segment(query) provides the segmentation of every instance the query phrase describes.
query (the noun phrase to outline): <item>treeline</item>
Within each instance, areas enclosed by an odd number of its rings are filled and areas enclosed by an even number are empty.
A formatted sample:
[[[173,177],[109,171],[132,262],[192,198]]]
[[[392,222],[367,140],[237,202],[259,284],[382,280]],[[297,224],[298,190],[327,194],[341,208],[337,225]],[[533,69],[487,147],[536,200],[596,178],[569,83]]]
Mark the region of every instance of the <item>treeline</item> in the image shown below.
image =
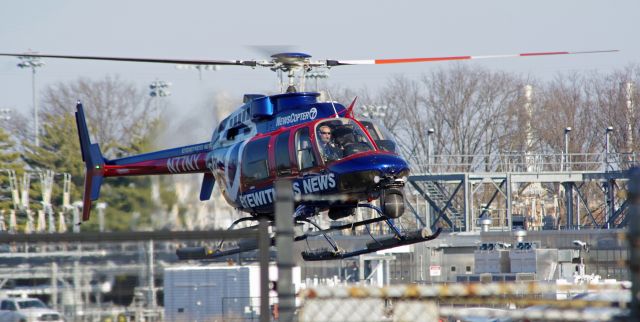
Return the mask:
[[[58,173],[69,173],[71,177],[71,202],[81,200],[85,168],[82,161],[74,113],[77,100],[81,100],[85,108],[87,120],[93,143],[99,143],[105,157],[114,158],[137,153],[147,152],[153,148],[154,133],[161,123],[157,111],[157,105],[148,97],[147,92],[130,83],[111,76],[100,80],[80,79],[74,82],[53,84],[47,87],[41,92],[40,107],[40,125],[39,146],[35,146],[32,121],[18,114],[9,121],[4,121],[0,130],[0,169],[12,169],[16,171],[18,179],[22,178],[22,173],[50,169]],[[143,227],[151,222],[151,212],[156,211],[150,201],[150,182],[148,178],[129,177],[110,180],[102,188],[100,201],[108,204],[107,228],[111,230],[129,229],[133,220]],[[29,208],[35,212],[42,209],[41,198],[41,182],[35,178],[31,183]],[[0,209],[7,210],[12,208],[10,196],[8,177],[5,173],[0,174],[1,194],[4,198],[0,202]],[[61,181],[53,185],[52,200],[55,213],[69,210],[62,209],[62,186]],[[83,225],[83,230],[97,229],[97,220],[92,220]]]

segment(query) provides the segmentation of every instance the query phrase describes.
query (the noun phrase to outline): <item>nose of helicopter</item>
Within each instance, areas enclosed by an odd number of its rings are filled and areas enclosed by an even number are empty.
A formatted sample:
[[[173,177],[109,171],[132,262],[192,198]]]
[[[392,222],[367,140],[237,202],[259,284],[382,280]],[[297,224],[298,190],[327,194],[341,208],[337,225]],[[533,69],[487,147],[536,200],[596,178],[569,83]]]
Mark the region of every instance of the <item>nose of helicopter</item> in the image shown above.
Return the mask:
[[[409,171],[409,167],[406,161],[402,158],[396,155],[377,155],[372,157],[370,161],[373,168],[378,170],[385,176],[399,178],[403,177],[408,175]]]
[[[369,154],[338,162],[337,162],[328,168],[332,171],[341,174],[353,172],[361,172],[366,171],[377,172],[379,176],[396,178],[398,179],[407,176],[409,173],[409,167],[406,161],[398,155],[390,154]]]

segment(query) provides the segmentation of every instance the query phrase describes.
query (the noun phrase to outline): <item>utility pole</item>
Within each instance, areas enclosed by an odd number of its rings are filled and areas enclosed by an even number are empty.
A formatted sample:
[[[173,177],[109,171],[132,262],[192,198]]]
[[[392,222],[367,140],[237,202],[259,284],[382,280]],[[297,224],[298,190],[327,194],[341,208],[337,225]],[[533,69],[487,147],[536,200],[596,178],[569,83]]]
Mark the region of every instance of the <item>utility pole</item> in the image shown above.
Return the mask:
[[[35,146],[38,147],[39,145],[39,131],[38,114],[38,110],[36,94],[36,69],[44,65],[44,63],[40,61],[40,58],[31,56],[27,57],[23,56],[17,57],[22,61],[16,65],[21,68],[31,68],[32,72],[32,102],[34,110],[34,138]]]

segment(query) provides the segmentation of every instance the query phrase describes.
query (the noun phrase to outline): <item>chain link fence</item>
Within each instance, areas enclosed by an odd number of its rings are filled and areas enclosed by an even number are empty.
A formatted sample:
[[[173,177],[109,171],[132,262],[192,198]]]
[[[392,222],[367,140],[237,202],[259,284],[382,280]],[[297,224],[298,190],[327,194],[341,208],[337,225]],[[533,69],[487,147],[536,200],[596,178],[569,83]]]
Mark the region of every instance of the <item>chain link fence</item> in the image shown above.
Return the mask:
[[[427,322],[438,321],[609,321],[622,314],[626,314],[630,296],[628,285],[620,283],[604,284],[560,285],[552,283],[526,282],[528,283],[464,283],[424,285],[399,285],[384,287],[345,286],[341,287],[321,287],[305,290],[302,295],[302,304],[298,313],[299,321],[331,322],[336,321],[423,321]],[[558,300],[562,297],[568,299]]]

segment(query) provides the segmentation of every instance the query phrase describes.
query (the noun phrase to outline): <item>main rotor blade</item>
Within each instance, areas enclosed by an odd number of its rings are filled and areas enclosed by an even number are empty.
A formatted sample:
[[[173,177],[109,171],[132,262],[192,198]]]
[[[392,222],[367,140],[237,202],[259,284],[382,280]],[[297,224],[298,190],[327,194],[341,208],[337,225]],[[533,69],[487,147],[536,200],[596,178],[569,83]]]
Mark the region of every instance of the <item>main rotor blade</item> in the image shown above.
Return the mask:
[[[202,60],[180,59],[168,59],[146,58],[120,57],[94,56],[68,55],[57,55],[33,53],[0,53],[0,56],[28,57],[45,58],[69,59],[92,60],[113,61],[136,62],[161,63],[174,64],[205,65],[233,65],[248,66],[253,67],[259,63],[253,60],[246,61],[238,60]]]
[[[383,59],[361,60],[327,60],[327,66],[356,65],[392,64],[405,63],[433,62],[440,61],[449,61],[462,60],[481,59],[500,58],[521,57],[538,56],[561,55],[583,54],[602,53],[617,52],[620,50],[598,50],[594,51],[577,51],[571,52],[567,51],[547,52],[537,52],[513,54],[494,55],[474,56],[459,56],[437,57],[411,58]]]

